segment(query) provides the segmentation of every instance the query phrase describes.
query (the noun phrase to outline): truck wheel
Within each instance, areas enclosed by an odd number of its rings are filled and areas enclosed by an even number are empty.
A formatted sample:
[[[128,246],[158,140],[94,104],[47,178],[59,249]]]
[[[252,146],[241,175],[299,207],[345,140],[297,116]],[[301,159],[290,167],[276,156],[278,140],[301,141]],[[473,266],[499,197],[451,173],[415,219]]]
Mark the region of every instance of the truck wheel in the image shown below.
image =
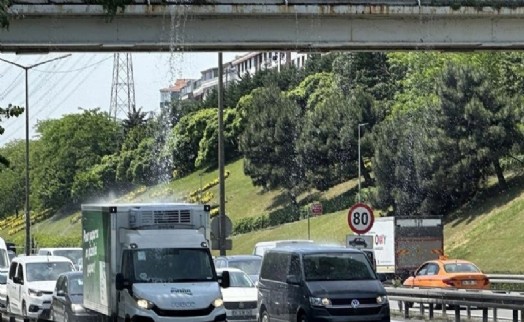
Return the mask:
[[[303,313],[301,314],[300,315],[298,319],[298,322],[308,322],[308,320],[305,314]]]
[[[264,310],[261,314],[260,317],[260,322],[270,322],[270,321],[267,311]]]

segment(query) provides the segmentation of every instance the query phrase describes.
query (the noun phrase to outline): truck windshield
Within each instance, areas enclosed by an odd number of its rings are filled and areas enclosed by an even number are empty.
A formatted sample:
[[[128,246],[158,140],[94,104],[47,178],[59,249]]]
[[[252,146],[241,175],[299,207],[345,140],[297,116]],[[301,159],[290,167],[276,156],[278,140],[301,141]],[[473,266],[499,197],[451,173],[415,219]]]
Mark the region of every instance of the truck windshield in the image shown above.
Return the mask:
[[[360,253],[323,253],[321,254],[308,254],[303,256],[305,279],[309,281],[340,280],[363,280],[376,279],[368,260],[364,254]]]
[[[212,259],[207,249],[133,249],[124,251],[123,264],[123,274],[126,279],[135,283],[161,283],[213,281],[217,279],[212,266]]]

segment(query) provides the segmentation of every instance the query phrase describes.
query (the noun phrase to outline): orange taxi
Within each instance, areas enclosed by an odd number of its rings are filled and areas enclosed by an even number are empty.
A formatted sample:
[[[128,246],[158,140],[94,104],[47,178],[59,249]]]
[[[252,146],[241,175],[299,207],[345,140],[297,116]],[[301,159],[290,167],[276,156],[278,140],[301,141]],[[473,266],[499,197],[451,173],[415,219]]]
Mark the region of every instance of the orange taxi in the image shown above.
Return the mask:
[[[475,265],[471,262],[463,260],[453,259],[449,259],[445,256],[441,256],[438,260],[427,261],[418,268],[413,275],[404,281],[403,285],[409,287],[444,288],[477,289],[490,289],[490,282],[488,277]]]

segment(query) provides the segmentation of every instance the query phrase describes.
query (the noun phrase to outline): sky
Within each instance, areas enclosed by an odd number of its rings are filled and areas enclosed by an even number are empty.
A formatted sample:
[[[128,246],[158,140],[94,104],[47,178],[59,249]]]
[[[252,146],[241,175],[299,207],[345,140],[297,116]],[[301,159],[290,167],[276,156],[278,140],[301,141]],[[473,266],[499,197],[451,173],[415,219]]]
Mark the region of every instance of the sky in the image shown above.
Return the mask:
[[[35,126],[39,120],[56,119],[66,114],[81,113],[79,108],[86,109],[99,108],[103,111],[109,111],[111,96],[111,87],[113,79],[113,71],[114,53],[72,53],[71,55],[30,69],[28,73],[30,139],[36,136]],[[201,71],[218,65],[218,53],[177,53],[132,53],[133,73],[136,106],[144,111],[158,111],[160,100],[160,89],[167,87],[179,78],[200,78]],[[25,70],[0,60],[0,107],[6,107],[10,104],[25,107]],[[3,119],[1,124],[5,131],[0,137],[0,147],[15,139],[25,139],[25,115],[23,114],[17,118]],[[28,55],[0,54],[0,58],[25,66],[28,66],[67,55],[67,53],[54,53],[42,55]],[[244,53],[227,52],[223,54],[223,62],[225,63]]]

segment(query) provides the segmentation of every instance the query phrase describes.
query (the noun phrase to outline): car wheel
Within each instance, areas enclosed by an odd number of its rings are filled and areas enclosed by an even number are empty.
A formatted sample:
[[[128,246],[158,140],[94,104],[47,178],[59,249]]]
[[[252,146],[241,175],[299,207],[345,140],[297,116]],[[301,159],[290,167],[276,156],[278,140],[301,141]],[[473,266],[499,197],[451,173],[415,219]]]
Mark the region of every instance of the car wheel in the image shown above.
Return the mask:
[[[11,313],[10,303],[9,298],[6,298],[6,311],[7,313]]]
[[[270,322],[269,316],[267,312],[267,311],[264,310],[261,314],[260,317],[260,322]]]
[[[302,313],[299,317],[298,320],[298,322],[308,322],[308,320],[305,314]]]

